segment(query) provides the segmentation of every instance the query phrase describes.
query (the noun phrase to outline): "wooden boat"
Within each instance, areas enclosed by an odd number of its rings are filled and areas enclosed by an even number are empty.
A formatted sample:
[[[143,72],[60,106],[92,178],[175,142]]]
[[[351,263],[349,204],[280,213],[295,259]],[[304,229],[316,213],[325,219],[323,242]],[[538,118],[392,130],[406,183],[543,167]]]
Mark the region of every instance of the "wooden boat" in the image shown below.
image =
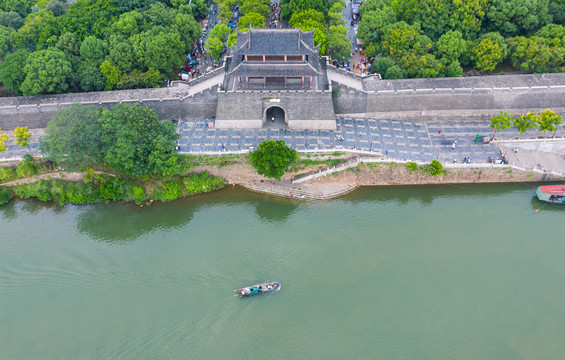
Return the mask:
[[[539,186],[536,192],[538,199],[544,201],[554,204],[565,204],[565,185],[550,185],[546,186]]]
[[[268,282],[264,283],[258,284],[234,290],[236,292],[236,296],[250,296],[277,291],[281,288],[281,284],[277,282]]]

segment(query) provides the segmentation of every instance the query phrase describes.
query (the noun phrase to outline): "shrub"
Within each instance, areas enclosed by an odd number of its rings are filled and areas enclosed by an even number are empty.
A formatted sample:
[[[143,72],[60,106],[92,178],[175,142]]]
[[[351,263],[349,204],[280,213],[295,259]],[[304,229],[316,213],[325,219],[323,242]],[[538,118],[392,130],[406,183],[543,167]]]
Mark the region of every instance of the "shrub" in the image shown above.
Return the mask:
[[[0,205],[6,204],[7,203],[13,198],[13,194],[11,190],[8,188],[4,187],[0,187]]]
[[[418,167],[417,163],[413,162],[409,162],[406,164],[406,168],[407,168],[412,171],[417,171],[419,167]]]
[[[442,174],[444,170],[442,163],[437,160],[432,160],[432,162],[428,165],[426,165],[422,167],[425,173],[432,176],[437,176]]]
[[[85,174],[83,180],[85,183],[92,182],[94,181],[94,169],[90,167],[86,167],[88,168],[85,168]]]
[[[191,195],[200,193],[204,193],[214,191],[224,186],[225,186],[225,180],[221,178],[215,178],[207,173],[206,171],[201,174],[193,174],[186,177],[183,181],[187,191]]]
[[[26,178],[34,176],[38,171],[35,161],[31,155],[30,154],[26,154],[23,161],[19,163],[16,173],[18,178]]]
[[[99,190],[99,194],[103,199],[120,200],[129,200],[133,198],[132,193],[133,183],[129,180],[124,178],[118,177],[110,178],[99,178],[102,180],[100,184]]]
[[[170,182],[166,182],[161,184],[161,186],[156,189],[151,195],[153,199],[165,202],[178,199],[183,195],[183,186],[182,182],[176,182],[172,181]]]
[[[8,167],[0,167],[0,183],[7,182],[14,180],[17,176],[16,171],[14,168]]]
[[[142,187],[138,185],[133,185],[132,189],[132,193],[135,199],[135,203],[138,205],[142,204],[143,203],[147,200],[147,197]]]

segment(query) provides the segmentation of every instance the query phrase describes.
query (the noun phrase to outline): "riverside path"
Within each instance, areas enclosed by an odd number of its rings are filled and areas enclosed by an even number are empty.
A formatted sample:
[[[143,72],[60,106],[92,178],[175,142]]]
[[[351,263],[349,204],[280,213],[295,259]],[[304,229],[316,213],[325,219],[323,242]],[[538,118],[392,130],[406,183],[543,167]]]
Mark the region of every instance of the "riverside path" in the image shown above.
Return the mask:
[[[331,150],[340,151],[345,149],[364,151],[398,160],[427,162],[437,159],[443,163],[463,162],[463,158],[469,158],[474,162],[486,162],[488,157],[496,159],[501,151],[511,153],[516,144],[509,145],[475,142],[476,135],[492,136],[493,130],[489,127],[490,121],[408,121],[341,116],[336,119],[337,130],[250,129],[217,129],[211,126],[212,120],[179,121],[178,128],[181,137],[178,142],[180,152],[196,154],[216,152],[218,154],[250,150],[255,149],[260,142],[266,139],[284,140],[291,147],[299,151]],[[496,133],[496,138],[508,141],[518,138],[535,138],[541,134],[535,129],[521,135],[516,129],[506,129]],[[7,144],[8,150],[0,155],[5,158],[20,157],[28,151],[13,143],[13,135]],[[44,130],[36,129],[30,141],[32,151],[37,154],[37,144]],[[555,137],[565,137],[565,129],[560,126]],[[552,153],[561,152],[565,153],[559,148]],[[528,143],[529,150],[534,146]]]

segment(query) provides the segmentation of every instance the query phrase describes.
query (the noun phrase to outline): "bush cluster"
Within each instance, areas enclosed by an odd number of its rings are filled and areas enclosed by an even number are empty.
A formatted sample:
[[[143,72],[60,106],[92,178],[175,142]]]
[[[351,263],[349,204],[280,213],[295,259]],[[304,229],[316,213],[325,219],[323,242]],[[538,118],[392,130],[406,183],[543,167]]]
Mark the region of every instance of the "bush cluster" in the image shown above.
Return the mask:
[[[134,201],[139,205],[145,203],[148,198],[164,202],[174,200],[187,195],[214,191],[224,186],[226,182],[221,178],[215,178],[205,172],[201,174],[193,174],[183,179],[182,178],[172,181],[163,182],[148,197],[142,186],[134,183],[131,179],[122,177],[114,177],[104,174],[98,174],[85,178],[83,182],[69,182],[61,180],[40,180],[36,182],[13,187],[13,192],[9,189],[0,187],[0,205],[12,199],[13,194],[23,199],[34,198],[44,202],[54,201],[60,204],[90,204],[108,200],[121,201]]]
[[[443,165],[437,160],[431,160],[433,161],[429,164],[424,165],[421,167],[424,172],[425,173],[431,176],[437,176],[443,174],[444,170]]]
[[[18,167],[16,170],[17,177],[21,179],[22,178],[27,178],[36,175],[39,170],[39,167],[35,160],[30,154],[26,154],[23,161],[19,163]]]
[[[417,171],[419,167],[418,167],[417,163],[413,162],[410,162],[406,163],[406,168],[407,168],[412,171]]]
[[[8,167],[0,167],[0,183],[8,182],[16,179],[17,175],[16,176],[16,171],[14,168]]]
[[[219,189],[226,185],[225,179],[220,178],[216,178],[205,172],[201,174],[191,174],[182,179],[162,183],[151,195],[151,198],[164,202],[174,200],[182,197],[188,195],[211,192]]]
[[[0,185],[0,205],[6,204],[8,202],[13,198],[13,194],[11,190],[5,187],[1,187]]]

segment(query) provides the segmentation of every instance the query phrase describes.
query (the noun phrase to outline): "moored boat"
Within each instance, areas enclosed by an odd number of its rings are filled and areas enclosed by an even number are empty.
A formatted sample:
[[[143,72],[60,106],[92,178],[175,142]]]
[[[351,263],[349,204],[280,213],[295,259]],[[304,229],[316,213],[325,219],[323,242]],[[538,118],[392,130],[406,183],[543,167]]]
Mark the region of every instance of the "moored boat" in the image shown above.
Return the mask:
[[[539,200],[545,201],[554,204],[565,204],[565,185],[549,185],[545,186],[539,186],[537,190],[536,189],[536,194]]]
[[[233,290],[236,292],[236,296],[251,296],[280,290],[281,284],[277,282],[266,282],[259,284],[250,286],[239,289]]]

